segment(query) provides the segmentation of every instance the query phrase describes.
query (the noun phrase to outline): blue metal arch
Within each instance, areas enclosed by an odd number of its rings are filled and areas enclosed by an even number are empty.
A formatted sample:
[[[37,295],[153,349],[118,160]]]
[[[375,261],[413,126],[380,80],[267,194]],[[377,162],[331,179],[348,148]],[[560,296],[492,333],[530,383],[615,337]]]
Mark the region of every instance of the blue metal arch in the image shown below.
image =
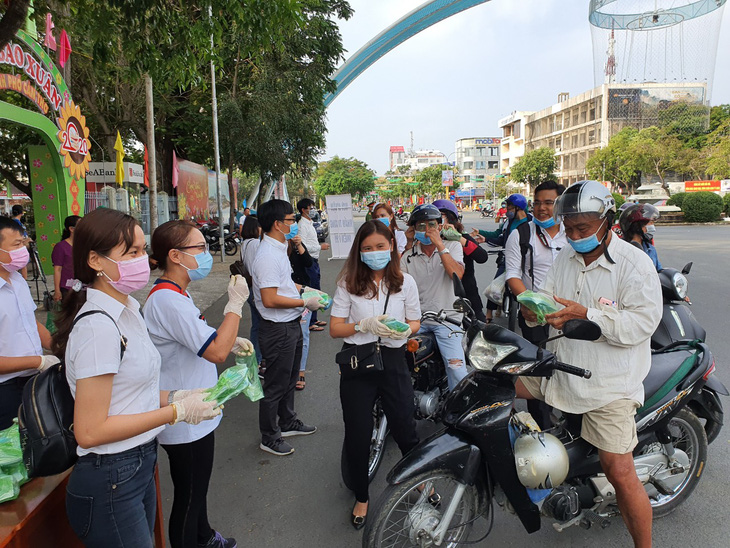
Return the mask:
[[[491,0],[432,0],[425,3],[404,16],[379,34],[362,47],[352,56],[335,72],[333,79],[337,84],[337,90],[333,93],[326,95],[324,100],[325,108],[353,81],[363,72],[388,52],[421,31],[453,15],[480,4],[486,3]]]

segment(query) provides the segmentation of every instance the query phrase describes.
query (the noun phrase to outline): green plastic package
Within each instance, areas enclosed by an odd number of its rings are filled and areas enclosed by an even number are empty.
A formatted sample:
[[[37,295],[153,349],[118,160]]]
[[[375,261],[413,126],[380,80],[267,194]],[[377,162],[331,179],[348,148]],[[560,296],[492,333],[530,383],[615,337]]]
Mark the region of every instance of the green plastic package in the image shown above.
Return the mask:
[[[451,227],[441,231],[441,238],[448,241],[460,241],[462,234],[455,229]]]
[[[327,294],[323,292],[312,289],[313,290],[304,291],[300,297],[305,300],[313,296],[320,296],[320,303],[323,307],[323,310],[328,310],[331,306],[333,301],[331,297]]]
[[[402,333],[406,331],[410,326],[406,323],[399,321],[389,316],[380,322],[387,326],[394,331]]]
[[[227,402],[242,393],[246,395],[252,402],[262,399],[264,395],[258,375],[258,365],[255,355],[249,356],[236,356],[236,365],[225,370],[220,376],[215,386],[207,390],[208,396],[204,399],[208,401],[215,399],[219,405]]]
[[[17,423],[15,423],[7,429],[0,431],[0,503],[14,499],[18,497],[20,490],[20,486],[28,481],[27,471],[23,462],[19,433]]]
[[[537,315],[538,324],[544,325],[546,323],[545,318],[546,315],[556,312],[562,308],[555,300],[546,294],[527,290],[516,297],[517,301],[526,307]]]

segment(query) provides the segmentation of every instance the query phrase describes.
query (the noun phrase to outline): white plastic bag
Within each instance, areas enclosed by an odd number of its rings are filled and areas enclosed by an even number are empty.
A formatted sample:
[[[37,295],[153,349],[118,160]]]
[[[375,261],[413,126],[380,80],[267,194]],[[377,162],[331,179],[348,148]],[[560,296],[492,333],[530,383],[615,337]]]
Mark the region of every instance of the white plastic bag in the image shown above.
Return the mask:
[[[496,304],[501,306],[503,299],[506,281],[506,272],[505,272],[493,280],[487,287],[484,292],[485,297]]]

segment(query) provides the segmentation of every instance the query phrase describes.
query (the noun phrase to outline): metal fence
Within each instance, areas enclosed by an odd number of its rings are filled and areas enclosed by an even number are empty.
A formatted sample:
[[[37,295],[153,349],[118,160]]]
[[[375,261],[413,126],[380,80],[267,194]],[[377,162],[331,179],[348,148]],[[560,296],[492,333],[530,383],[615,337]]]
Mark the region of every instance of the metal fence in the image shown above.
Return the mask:
[[[109,202],[108,195],[103,192],[85,192],[85,214],[86,214],[100,207],[109,207]]]

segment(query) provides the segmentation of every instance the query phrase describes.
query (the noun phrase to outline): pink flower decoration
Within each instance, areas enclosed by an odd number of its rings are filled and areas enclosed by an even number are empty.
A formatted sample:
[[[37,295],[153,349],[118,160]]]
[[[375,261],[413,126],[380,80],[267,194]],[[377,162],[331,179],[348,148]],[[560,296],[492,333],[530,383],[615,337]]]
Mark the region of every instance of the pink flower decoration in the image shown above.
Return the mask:
[[[50,213],[47,217],[47,219],[50,223],[51,222],[55,220],[55,215],[51,214]]]
[[[35,190],[38,192],[40,192],[44,190],[44,186],[42,184],[38,184],[35,186]]]
[[[70,100],[70,96],[67,90],[66,92],[65,90],[64,95],[64,99],[67,104]]]
[[[41,209],[44,211],[47,210],[47,205],[43,204],[45,205],[41,205]]]
[[[55,199],[55,195],[53,194],[49,194],[48,197],[49,200],[53,200]]]
[[[33,161],[33,166],[37,168],[38,168],[42,167],[43,163],[41,160],[37,159]]]
[[[40,238],[42,241],[46,241],[48,240],[48,236],[46,235],[41,235]]]

